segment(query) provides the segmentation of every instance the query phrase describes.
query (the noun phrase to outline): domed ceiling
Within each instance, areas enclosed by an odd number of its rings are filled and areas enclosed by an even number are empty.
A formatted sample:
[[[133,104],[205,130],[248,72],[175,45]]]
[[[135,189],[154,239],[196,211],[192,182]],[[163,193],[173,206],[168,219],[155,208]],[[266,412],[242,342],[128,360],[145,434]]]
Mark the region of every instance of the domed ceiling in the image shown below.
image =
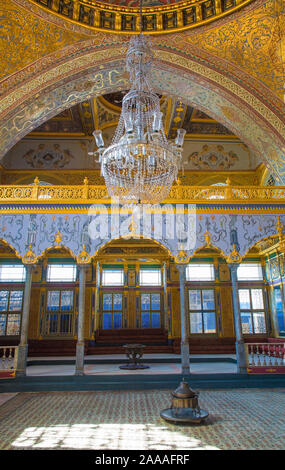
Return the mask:
[[[255,0],[186,0],[182,1],[172,0],[143,0],[143,16],[142,27],[143,31],[153,34],[165,32],[166,33],[188,29],[205,24],[228,15],[253,2]],[[54,14],[62,16],[63,18],[96,30],[130,34],[139,32],[140,28],[139,15],[140,15],[139,0],[71,0],[29,0],[31,3],[36,4]]]
[[[103,4],[107,4],[123,6],[130,7],[139,7],[140,3],[139,0],[101,0]],[[143,0],[143,6],[146,7],[151,7],[164,5],[168,5],[172,4],[179,3],[180,0]],[[196,2],[191,2],[194,3]]]

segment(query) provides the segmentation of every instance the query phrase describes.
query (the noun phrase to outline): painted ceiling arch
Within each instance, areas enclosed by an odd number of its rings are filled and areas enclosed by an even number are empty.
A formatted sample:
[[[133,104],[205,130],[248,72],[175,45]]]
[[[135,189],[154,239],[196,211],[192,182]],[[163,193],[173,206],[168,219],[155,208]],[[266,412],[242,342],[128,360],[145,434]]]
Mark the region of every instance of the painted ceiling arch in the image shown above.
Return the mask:
[[[220,64],[198,54],[199,49],[191,49],[191,53],[186,54],[174,48],[162,44],[154,50],[156,59],[152,82],[157,92],[182,99],[184,102],[201,110],[227,127],[252,149],[279,179],[279,183],[285,183],[285,131],[284,104],[260,82],[254,82],[246,73],[236,68],[236,75],[228,72],[224,61]],[[0,102],[0,153],[1,157],[18,141],[45,121],[62,111],[88,98],[128,88],[128,80],[125,70],[125,54],[127,45],[126,41],[108,44],[103,47],[95,46],[92,41],[82,42],[80,47],[69,46],[60,54],[56,53],[36,62],[33,67],[21,71],[6,81],[6,86]]]
[[[285,4],[283,0],[251,0],[248,5],[222,18],[190,30],[154,36],[156,43],[162,42],[169,47],[175,46],[179,49],[186,52],[193,47],[198,47],[205,53],[212,55],[218,60],[222,59],[233,65],[233,73],[236,66],[250,75],[260,80],[282,100],[284,93],[285,21]],[[35,61],[44,57],[48,59],[49,55],[56,51],[61,52],[68,45],[75,45],[91,37],[94,46],[127,39],[129,35],[122,35],[110,33],[108,29],[98,31],[94,31],[86,26],[82,25],[65,15],[59,16],[44,8],[44,4],[51,4],[51,0],[1,0],[0,9],[0,19],[2,33],[0,43],[1,60],[0,81],[1,88],[1,80],[28,66],[33,67]],[[239,4],[239,0],[224,1],[218,0],[209,0],[221,3]],[[65,0],[53,0],[57,5],[71,3]],[[194,0],[186,0],[180,3],[188,3],[193,4]],[[99,2],[92,0],[91,3]]]

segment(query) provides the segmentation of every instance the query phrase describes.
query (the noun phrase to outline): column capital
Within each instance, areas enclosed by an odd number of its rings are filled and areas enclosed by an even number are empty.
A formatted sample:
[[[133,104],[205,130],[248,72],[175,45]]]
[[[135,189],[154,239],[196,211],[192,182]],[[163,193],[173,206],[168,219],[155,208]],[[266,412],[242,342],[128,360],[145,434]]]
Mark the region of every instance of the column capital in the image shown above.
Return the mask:
[[[226,257],[227,262],[229,265],[234,264],[239,264],[242,260],[242,255],[237,251],[236,246],[235,244],[232,244],[232,248],[233,248],[229,256]]]
[[[28,249],[26,253],[22,258],[22,262],[26,267],[30,266],[34,266],[38,261],[38,257],[36,255],[32,250],[32,246],[30,243]]]
[[[76,258],[77,265],[81,267],[84,266],[89,266],[91,263],[91,258],[89,254],[87,252],[85,248],[86,248],[84,244],[82,246],[82,250]]]

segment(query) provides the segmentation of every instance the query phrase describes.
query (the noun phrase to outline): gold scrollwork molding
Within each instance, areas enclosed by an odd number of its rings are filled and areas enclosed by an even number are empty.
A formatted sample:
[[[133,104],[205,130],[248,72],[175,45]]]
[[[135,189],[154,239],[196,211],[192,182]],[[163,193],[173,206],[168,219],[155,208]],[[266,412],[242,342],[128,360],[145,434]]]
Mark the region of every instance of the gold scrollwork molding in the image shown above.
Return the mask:
[[[178,264],[188,264],[190,259],[190,257],[184,250],[180,250],[178,254],[175,258],[175,263]]]
[[[233,244],[233,249],[229,256],[226,256],[226,260],[228,264],[239,264],[242,260],[243,257],[242,256],[237,250],[235,244]]]
[[[193,186],[177,184],[173,186],[168,197],[164,202],[167,203],[185,203],[215,205],[224,204],[276,204],[285,204],[285,186]],[[56,204],[91,204],[102,203],[109,204],[111,200],[108,195],[106,186],[102,185],[90,185],[86,177],[83,185],[42,185],[37,181],[32,185],[0,185],[0,204],[12,204],[29,203],[45,205],[46,206]]]
[[[157,6],[149,6],[143,8],[142,28],[145,33],[153,34],[170,33],[189,29],[206,24],[230,14],[251,3],[254,0],[185,0],[177,3]],[[30,0],[31,3],[38,5],[44,9],[48,10],[54,14],[71,22],[92,30],[106,32],[112,32],[118,34],[138,34],[140,26],[139,23],[139,7],[128,6],[128,1],[126,0],[124,6],[105,3],[95,0]]]
[[[59,230],[57,233],[56,231],[55,238],[55,246],[53,247],[57,248],[61,248],[62,236],[61,232]]]
[[[28,250],[22,259],[23,264],[26,264],[31,265],[36,263],[37,261],[37,257],[33,251],[32,250],[32,246],[33,245],[29,244],[29,248]]]
[[[82,265],[86,265],[90,263],[91,262],[91,258],[89,254],[87,253],[85,245],[83,243],[82,250],[76,259],[77,263],[77,264]]]

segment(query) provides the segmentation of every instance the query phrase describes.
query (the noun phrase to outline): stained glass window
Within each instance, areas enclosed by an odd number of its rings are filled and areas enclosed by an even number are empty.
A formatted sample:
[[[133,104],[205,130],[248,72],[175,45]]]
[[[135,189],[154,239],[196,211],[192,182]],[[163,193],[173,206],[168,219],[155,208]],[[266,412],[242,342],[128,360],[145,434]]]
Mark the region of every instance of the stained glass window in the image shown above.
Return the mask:
[[[160,293],[141,293],[141,317],[140,321],[141,325],[141,328],[161,328],[161,302]]]
[[[9,310],[10,311],[21,311],[22,307],[23,293],[23,291],[11,291],[10,295]]]
[[[49,264],[47,268],[47,281],[50,282],[75,282],[76,278],[76,265],[74,264]]]
[[[214,289],[189,289],[189,300],[190,322],[190,334],[199,334],[216,333],[216,325],[215,296]]]
[[[186,280],[189,281],[211,281],[215,280],[215,275],[214,268],[213,264],[205,263],[198,264],[194,263],[192,263],[187,265],[186,272]]]
[[[102,300],[103,300],[102,323],[102,329],[117,329],[122,328],[122,321],[123,299],[123,295],[120,293],[103,293]]]
[[[141,286],[160,286],[161,284],[161,272],[160,268],[155,268],[157,269],[141,269],[139,275],[139,282]]]
[[[0,282],[24,282],[26,278],[26,270],[24,265],[16,264],[18,265],[1,265],[0,268]]]
[[[71,335],[73,334],[74,324],[74,294],[73,290],[49,290],[47,293],[46,316],[45,317],[45,335],[56,335],[60,336]]]
[[[121,269],[114,269],[116,270],[108,269],[103,269],[102,272],[102,285],[105,286],[123,286],[124,284],[124,271]]]
[[[279,334],[285,334],[285,317],[283,309],[282,297],[281,296],[281,290],[279,286],[278,286],[274,288],[274,299],[276,311],[278,326],[279,330]]]
[[[263,276],[261,264],[257,263],[241,263],[238,268],[237,271],[237,277],[239,281],[254,280],[263,280]]]
[[[0,311],[2,312],[0,315],[0,336],[17,336],[20,334],[21,316],[23,300],[23,291],[17,290],[18,291],[10,290],[2,290],[0,293]]]
[[[251,288],[247,289],[239,289],[239,301],[241,321],[242,330],[243,334],[262,334],[266,333],[265,306],[264,308],[263,290],[255,288]]]

